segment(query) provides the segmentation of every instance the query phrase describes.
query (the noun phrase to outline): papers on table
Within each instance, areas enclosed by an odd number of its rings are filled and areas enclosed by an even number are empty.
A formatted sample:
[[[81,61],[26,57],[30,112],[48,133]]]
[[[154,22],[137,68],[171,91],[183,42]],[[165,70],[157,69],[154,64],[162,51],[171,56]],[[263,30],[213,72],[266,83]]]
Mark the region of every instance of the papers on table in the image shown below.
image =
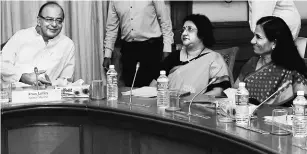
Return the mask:
[[[226,95],[229,100],[235,102],[235,94],[237,90],[238,89],[231,88],[229,88],[223,91]]]
[[[293,126],[292,125],[292,123],[293,115],[286,115],[282,116],[278,116],[274,119],[276,119],[275,122],[285,125]],[[264,116],[264,120],[270,122],[272,122],[272,116]]]
[[[31,87],[32,85],[27,84],[20,82],[14,82],[12,86],[13,87],[17,88],[26,87]]]
[[[150,87],[144,86],[146,87],[143,87],[135,89],[132,90],[132,94],[133,96],[146,97],[156,97],[157,95],[157,91],[156,87]],[[123,92],[122,91],[122,95],[130,95],[130,89],[129,91]]]

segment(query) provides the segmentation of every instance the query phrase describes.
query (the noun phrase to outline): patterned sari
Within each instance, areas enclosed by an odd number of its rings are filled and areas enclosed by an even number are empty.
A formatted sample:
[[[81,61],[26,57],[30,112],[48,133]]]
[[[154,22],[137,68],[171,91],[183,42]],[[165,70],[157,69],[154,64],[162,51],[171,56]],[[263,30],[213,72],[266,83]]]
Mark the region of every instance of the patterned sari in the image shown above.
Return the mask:
[[[307,92],[307,79],[302,75],[296,71],[291,71],[275,65],[272,63],[267,64],[256,70],[256,66],[259,59],[259,57],[253,57],[244,65],[238,78],[238,80],[246,83],[246,87],[250,94],[250,99],[257,99],[258,103],[262,102],[267,99],[267,104],[274,105],[281,105],[288,102],[296,96],[296,91],[301,90]],[[271,99],[269,97],[272,95]],[[279,91],[276,93],[274,92]]]
[[[196,59],[188,62],[187,64],[183,65],[182,65],[168,75],[169,81],[169,87],[173,89],[180,89],[183,91],[187,91],[193,93],[197,93],[207,86],[207,85],[211,79],[217,77],[224,77],[219,80],[215,81],[214,84],[216,84],[225,81],[229,81],[229,77],[231,74],[228,67],[223,58],[220,54],[211,50],[207,50],[203,55]],[[186,51],[181,51],[182,54]],[[204,91],[205,93],[206,89],[204,89],[203,93]]]

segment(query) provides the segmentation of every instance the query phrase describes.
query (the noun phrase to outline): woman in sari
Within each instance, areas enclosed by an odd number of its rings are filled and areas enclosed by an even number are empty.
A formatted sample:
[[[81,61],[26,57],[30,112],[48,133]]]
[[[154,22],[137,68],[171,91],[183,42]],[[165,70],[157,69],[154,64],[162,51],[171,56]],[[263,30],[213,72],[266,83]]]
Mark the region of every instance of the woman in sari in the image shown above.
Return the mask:
[[[251,100],[256,100],[256,103],[264,102],[267,98],[267,104],[274,105],[290,105],[288,104],[284,104],[294,98],[297,91],[300,90],[307,92],[307,79],[306,81],[307,74],[307,70],[303,60],[300,56],[292,38],[291,32],[288,26],[280,17],[269,16],[263,17],[257,21],[257,25],[255,30],[253,39],[251,40],[256,57],[252,57],[242,68],[241,72],[236,82],[235,87],[240,82],[245,82],[250,95]],[[269,100],[268,98],[272,95],[272,96]]]
[[[197,14],[193,14],[186,17],[183,22],[184,23],[182,31],[181,38],[183,46],[180,51],[173,51],[162,63],[161,70],[165,70],[168,76],[169,80],[169,89],[178,89],[189,92],[193,93],[197,93],[203,90],[208,95],[213,95],[218,96],[222,95],[223,90],[231,86],[229,79],[229,69],[223,58],[220,54],[209,49],[215,42],[212,29],[213,29],[212,25],[210,21],[206,16]],[[207,86],[213,78],[219,78],[211,83],[207,88]]]

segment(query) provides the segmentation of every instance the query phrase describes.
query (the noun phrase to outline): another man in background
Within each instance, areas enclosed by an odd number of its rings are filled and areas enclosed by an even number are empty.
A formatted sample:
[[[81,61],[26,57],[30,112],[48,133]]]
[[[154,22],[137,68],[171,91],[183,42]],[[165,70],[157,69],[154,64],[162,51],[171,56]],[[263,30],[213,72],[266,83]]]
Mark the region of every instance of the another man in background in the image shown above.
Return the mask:
[[[39,69],[38,74],[41,74],[38,79],[40,84],[50,84],[60,78],[72,78],[74,72],[75,60],[75,55],[74,53],[75,49],[73,41],[66,36],[60,33],[62,29],[64,18],[64,12],[61,6],[55,2],[48,2],[40,7],[37,19],[37,25],[29,28],[20,30],[12,36],[3,48],[1,58],[1,80],[2,84],[6,84],[14,82],[21,82],[32,85],[36,83],[36,75],[34,71],[35,66]]]
[[[121,51],[122,75],[125,86],[131,86],[136,67],[137,62],[140,62],[140,68],[135,83],[135,87],[148,86],[152,80],[157,77],[155,75],[159,68],[159,64],[162,59],[162,54],[164,58],[171,52],[171,46],[173,42],[173,37],[172,26],[169,14],[165,6],[164,1],[110,1],[106,29],[106,35],[104,43],[105,49],[105,56],[103,65],[106,69],[111,63],[111,57],[114,50],[114,46],[117,36],[119,27],[121,31],[121,38],[123,41]]]

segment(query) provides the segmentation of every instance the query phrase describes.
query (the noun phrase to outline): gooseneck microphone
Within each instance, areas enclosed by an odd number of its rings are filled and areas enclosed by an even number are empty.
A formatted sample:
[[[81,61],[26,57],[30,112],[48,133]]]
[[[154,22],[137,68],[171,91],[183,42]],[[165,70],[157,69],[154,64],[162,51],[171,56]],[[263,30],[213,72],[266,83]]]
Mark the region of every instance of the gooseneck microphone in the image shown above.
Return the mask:
[[[191,110],[190,112],[191,105],[195,98],[205,90],[206,88],[217,80],[217,78],[212,78],[212,79],[202,90],[201,88],[201,92],[200,90],[197,94],[195,94],[189,103],[188,114],[189,115],[191,115]]]
[[[132,101],[132,88],[133,90],[135,80],[138,70],[140,66],[140,62],[137,62],[136,67],[136,69],[133,80],[130,91],[130,100],[129,102],[131,105]]]
[[[256,107],[250,115],[250,118],[252,116],[257,109],[271,98],[277,93],[282,90],[282,89],[290,84],[290,81],[288,81],[283,84],[281,85],[283,86],[281,86],[272,94],[266,99],[258,105]]]
[[[36,87],[36,90],[38,90],[38,68],[36,67],[34,67],[34,71],[36,78],[36,85],[35,83]]]
[[[195,94],[189,103],[188,115],[191,115],[191,110],[190,112],[191,105],[195,98],[205,90],[206,88],[217,80],[225,77],[230,78],[226,75],[220,77],[216,77],[220,71],[221,71],[223,67],[220,67],[218,71],[217,70],[217,74],[216,72],[215,74],[210,82],[202,89],[201,89],[200,93],[199,91],[196,95]]]

